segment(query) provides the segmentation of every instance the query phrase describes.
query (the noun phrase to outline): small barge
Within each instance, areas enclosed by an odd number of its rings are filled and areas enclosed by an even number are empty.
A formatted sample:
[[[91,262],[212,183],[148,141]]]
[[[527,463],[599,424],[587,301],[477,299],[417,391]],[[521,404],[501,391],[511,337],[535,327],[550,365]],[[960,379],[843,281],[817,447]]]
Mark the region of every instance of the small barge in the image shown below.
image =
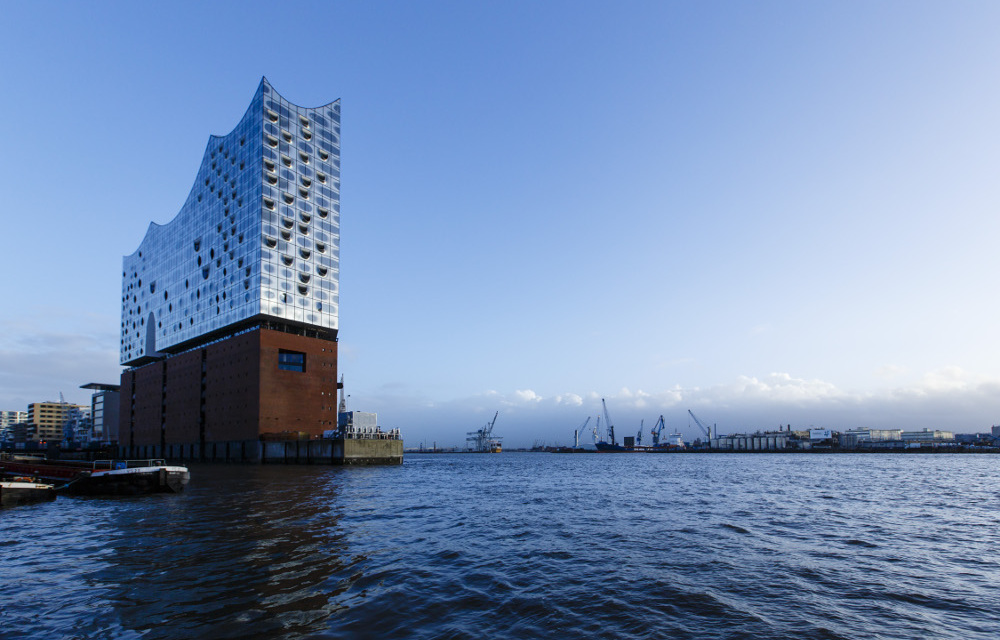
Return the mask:
[[[53,500],[57,497],[54,485],[35,482],[33,478],[14,478],[10,481],[4,480],[0,482],[0,507],[9,507],[32,503]]]
[[[179,493],[189,481],[190,477],[187,467],[167,465],[163,459],[133,460],[98,460],[90,462],[52,459],[28,456],[11,456],[0,458],[0,473],[7,475],[33,476],[58,485],[57,490],[76,495],[137,495],[155,493]]]

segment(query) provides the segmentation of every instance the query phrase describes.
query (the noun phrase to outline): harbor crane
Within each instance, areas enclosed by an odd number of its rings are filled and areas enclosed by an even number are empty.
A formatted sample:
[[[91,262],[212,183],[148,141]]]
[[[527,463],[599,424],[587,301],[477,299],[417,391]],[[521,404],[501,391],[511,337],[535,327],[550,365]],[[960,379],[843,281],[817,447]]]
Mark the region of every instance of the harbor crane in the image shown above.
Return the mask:
[[[584,431],[591,418],[589,415],[578,429],[574,430],[574,448],[579,448],[579,437]]]
[[[665,429],[665,425],[664,416],[661,414],[658,421],[651,430],[651,433],[654,447],[659,445],[660,436],[662,431]]]
[[[605,399],[602,398],[603,413],[607,428],[608,436],[611,446],[616,444],[614,432],[614,428],[613,424],[610,419],[607,409]]]
[[[501,438],[492,435],[492,431],[496,421],[499,412],[497,411],[492,421],[487,423],[484,427],[474,432],[467,432],[467,440],[470,450],[483,453],[499,453],[501,450]]]
[[[693,413],[689,408],[688,412],[697,425],[699,426],[708,438],[709,445],[711,444],[712,434],[716,427],[714,424],[712,428],[706,427]]]
[[[636,437],[636,445],[641,445],[642,437],[643,432],[644,420],[640,420],[640,428]]]

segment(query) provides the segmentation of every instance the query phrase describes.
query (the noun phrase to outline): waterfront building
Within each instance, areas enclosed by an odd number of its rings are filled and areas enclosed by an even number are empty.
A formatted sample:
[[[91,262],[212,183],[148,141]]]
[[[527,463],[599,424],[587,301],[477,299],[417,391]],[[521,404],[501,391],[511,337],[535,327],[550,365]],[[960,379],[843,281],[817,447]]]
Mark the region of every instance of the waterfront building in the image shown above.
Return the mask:
[[[901,439],[907,447],[926,445],[955,444],[955,437],[953,432],[940,430],[933,430],[925,428],[919,431],[903,431],[901,434]]]
[[[0,429],[6,428],[19,423],[27,422],[27,411],[21,411],[11,410],[9,411],[0,411]]]
[[[10,442],[22,447],[29,442],[34,442],[37,440],[35,436],[37,430],[36,427],[26,422],[22,422],[10,426]]]
[[[61,402],[39,402],[29,404],[27,422],[33,429],[28,430],[26,439],[38,442],[61,442],[64,437],[64,426],[75,410],[85,409],[85,407],[60,401]]]
[[[80,388],[93,390],[91,401],[92,441],[107,444],[118,443],[120,406],[121,398],[120,385],[97,383],[87,383]]]
[[[285,434],[297,438],[316,436],[337,427],[340,212],[340,101],[309,109],[287,101],[263,78],[244,116],[228,135],[210,137],[188,198],[172,221],[163,225],[152,223],[136,251],[123,259],[120,361],[126,368],[121,377],[119,444],[129,456],[211,459],[255,459],[256,443],[268,435]]]
[[[893,442],[901,442],[902,438],[902,430],[898,429],[849,429],[840,434],[839,440],[841,447],[850,449],[857,448],[870,448],[880,446],[884,447]]]
[[[0,411],[0,442],[8,442],[13,440],[13,425],[27,422],[27,411],[21,411],[11,410],[9,411]]]

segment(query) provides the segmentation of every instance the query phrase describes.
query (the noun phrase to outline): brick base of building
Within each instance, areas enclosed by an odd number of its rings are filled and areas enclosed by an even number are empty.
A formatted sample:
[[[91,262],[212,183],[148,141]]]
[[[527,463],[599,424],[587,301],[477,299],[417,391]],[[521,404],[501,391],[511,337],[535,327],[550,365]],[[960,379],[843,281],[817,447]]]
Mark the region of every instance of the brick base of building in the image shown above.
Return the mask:
[[[121,378],[119,446],[131,457],[153,457],[186,460],[224,461],[231,460],[251,461],[262,458],[258,452],[262,439],[305,441],[337,427],[337,341],[259,327],[125,371]]]

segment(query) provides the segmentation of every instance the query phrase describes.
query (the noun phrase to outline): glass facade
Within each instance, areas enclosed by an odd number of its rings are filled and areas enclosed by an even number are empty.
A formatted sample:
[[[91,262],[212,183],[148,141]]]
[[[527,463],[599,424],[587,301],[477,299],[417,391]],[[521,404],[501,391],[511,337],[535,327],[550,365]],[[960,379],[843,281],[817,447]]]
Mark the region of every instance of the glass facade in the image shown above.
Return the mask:
[[[226,136],[211,136],[193,187],[178,215],[166,225],[151,224],[137,251],[123,259],[120,363],[127,366],[256,317],[336,331],[338,327],[340,228],[340,100],[315,108],[298,107],[278,95],[264,78],[240,123]]]

